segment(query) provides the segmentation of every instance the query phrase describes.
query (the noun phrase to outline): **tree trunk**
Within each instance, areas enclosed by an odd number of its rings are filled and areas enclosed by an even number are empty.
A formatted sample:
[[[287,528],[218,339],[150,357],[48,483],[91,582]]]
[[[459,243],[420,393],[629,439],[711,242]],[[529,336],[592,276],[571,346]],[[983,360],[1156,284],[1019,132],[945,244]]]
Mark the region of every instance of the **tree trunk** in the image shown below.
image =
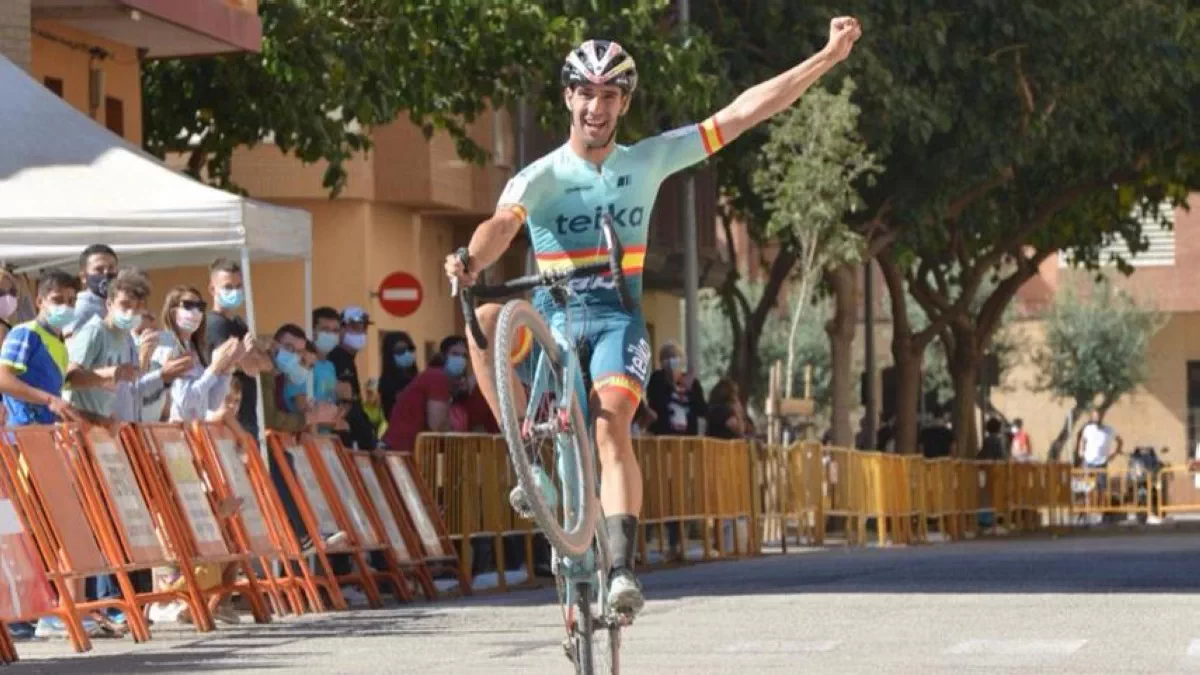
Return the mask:
[[[785,374],[786,378],[784,389],[785,398],[792,398],[794,394],[794,384],[796,377],[796,347],[795,340],[802,316],[808,304],[812,277],[812,272],[806,270],[801,280],[801,284],[791,319]]]
[[[949,354],[948,363],[954,390],[954,404],[952,412],[952,421],[955,437],[955,456],[974,459],[979,449],[979,438],[976,422],[976,411],[978,399],[979,365],[981,358],[972,331],[953,328],[954,337],[952,349]]]
[[[895,334],[892,345],[896,382],[896,415],[893,427],[896,452],[900,454],[913,454],[917,453],[918,413],[920,405],[921,375],[923,350],[914,345],[910,335]]]
[[[825,275],[834,296],[834,313],[825,327],[830,341],[831,377],[831,427],[834,446],[851,447],[855,441],[850,419],[850,413],[854,406],[853,355],[853,341],[855,336],[858,310],[857,293],[858,265],[844,264],[828,270]]]

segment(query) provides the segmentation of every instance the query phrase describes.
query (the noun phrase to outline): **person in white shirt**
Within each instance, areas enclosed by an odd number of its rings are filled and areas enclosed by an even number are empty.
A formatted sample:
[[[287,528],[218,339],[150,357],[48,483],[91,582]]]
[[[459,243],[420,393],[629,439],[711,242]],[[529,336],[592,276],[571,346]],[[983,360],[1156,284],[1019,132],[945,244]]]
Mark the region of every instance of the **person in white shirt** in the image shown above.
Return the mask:
[[[1076,440],[1075,457],[1082,458],[1083,465],[1086,469],[1097,470],[1095,478],[1095,490],[1102,496],[1107,488],[1107,472],[1104,471],[1112,458],[1122,452],[1123,440],[1112,427],[1104,424],[1104,412],[1093,408],[1089,421],[1079,433]]]
[[[1112,457],[1122,453],[1123,440],[1112,427],[1104,424],[1104,414],[1099,410],[1093,410],[1089,420],[1077,437],[1075,455],[1083,458],[1083,463],[1086,468],[1105,468]]]

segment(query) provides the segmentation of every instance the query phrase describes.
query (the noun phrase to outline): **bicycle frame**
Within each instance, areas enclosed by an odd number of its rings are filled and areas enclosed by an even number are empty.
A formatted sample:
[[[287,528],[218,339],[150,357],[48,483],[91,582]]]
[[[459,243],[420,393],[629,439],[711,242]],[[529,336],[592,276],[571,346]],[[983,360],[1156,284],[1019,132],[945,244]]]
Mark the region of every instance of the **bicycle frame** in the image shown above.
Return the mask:
[[[587,451],[596,454],[595,425],[590,415],[588,401],[585,395],[582,367],[571,335],[572,315],[569,306],[565,311],[564,330],[551,325],[551,331],[559,347],[561,360],[565,365],[564,374],[565,390],[555,403],[560,414],[568,414],[570,401],[577,398],[587,423],[586,436],[590,442]],[[567,582],[567,601],[572,602],[576,584],[587,583],[595,587],[597,570],[607,569],[609,558],[606,533],[602,513],[593,536],[595,544],[582,558],[562,556],[560,560],[560,572]],[[554,459],[561,486],[560,495],[543,495],[550,503],[559,503],[558,497],[562,494],[576,494],[582,488],[576,482],[576,475],[572,468],[579,459],[575,457],[569,443],[556,442]],[[527,404],[527,417],[532,419],[535,414],[534,406],[545,392],[544,370],[550,362],[544,355],[538,359],[533,378]],[[542,489],[553,489],[548,482]],[[598,490],[597,485],[588,489]]]

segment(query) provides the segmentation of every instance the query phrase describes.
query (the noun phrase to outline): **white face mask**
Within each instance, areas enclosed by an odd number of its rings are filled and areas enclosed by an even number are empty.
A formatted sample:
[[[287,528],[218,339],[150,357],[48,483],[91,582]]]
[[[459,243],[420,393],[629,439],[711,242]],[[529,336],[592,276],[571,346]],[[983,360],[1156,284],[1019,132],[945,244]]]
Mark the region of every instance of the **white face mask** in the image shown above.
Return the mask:
[[[349,349],[356,351],[362,351],[366,344],[367,336],[365,333],[347,333],[343,336],[342,341],[343,345]]]

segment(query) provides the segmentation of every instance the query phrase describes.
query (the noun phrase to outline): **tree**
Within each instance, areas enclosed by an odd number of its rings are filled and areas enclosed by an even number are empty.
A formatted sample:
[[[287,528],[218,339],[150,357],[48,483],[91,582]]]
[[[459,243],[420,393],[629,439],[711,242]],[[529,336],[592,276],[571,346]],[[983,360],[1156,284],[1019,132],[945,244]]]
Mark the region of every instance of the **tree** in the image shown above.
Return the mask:
[[[222,187],[237,190],[230,177],[233,151],[267,142],[307,163],[327,161],[324,184],[335,196],[345,185],[344,161],[371,148],[370,129],[406,116],[429,136],[439,129],[451,134],[462,157],[481,162],[488,154],[467,136],[468,126],[480,113],[526,95],[539,102],[542,119],[563,120],[558,78],[563,56],[586,35],[620,35],[624,46],[637,53],[644,80],[660,84],[640,90],[623,131],[635,135],[657,129],[663,116],[682,116],[709,109],[716,78],[708,64],[710,53],[704,36],[678,36],[670,21],[670,0],[623,3],[616,0],[417,0],[397,3],[393,0],[263,0],[258,4],[264,32],[261,53],[148,62],[143,69],[146,149],[155,154],[182,153],[188,157],[187,172]]]
[[[847,81],[836,95],[818,87],[808,91],[798,104],[771,121],[769,140],[763,145],[760,166],[753,176],[753,186],[770,215],[767,225],[768,236],[791,241],[797,256],[796,287],[787,342],[785,373],[785,396],[791,397],[796,376],[796,337],[817,285],[829,267],[861,261],[863,240],[845,225],[846,216],[862,207],[855,185],[869,181],[881,168],[857,134],[858,108],[850,101],[855,87]],[[842,411],[848,419],[849,409]]]
[[[1035,352],[1034,358],[1040,377],[1036,384],[1037,390],[1051,393],[1056,399],[1068,401],[1072,407],[1061,432],[1051,448],[1051,459],[1057,459],[1065,442],[1073,435],[1075,421],[1093,407],[1104,413],[1124,396],[1131,393],[1147,379],[1149,365],[1148,354],[1151,339],[1163,324],[1162,315],[1140,304],[1128,293],[1114,288],[1110,281],[1102,278],[1086,296],[1073,289],[1058,298],[1047,316],[1045,341]]]
[[[974,3],[970,11],[953,8],[913,12],[909,2],[861,2],[868,50],[848,62],[859,85],[860,127],[871,149],[880,153],[888,170],[862,194],[884,246],[877,258],[887,284],[895,323],[892,349],[898,372],[897,444],[904,451],[914,450],[921,357],[932,340],[949,335],[949,363],[954,385],[957,446],[965,454],[973,453],[977,440],[972,434],[979,362],[1016,291],[1055,253],[1070,249],[1084,265],[1095,265],[1100,247],[1120,236],[1135,252],[1144,246],[1138,210],[1156,211],[1160,201],[1179,203],[1200,180],[1199,130],[1188,115],[1200,93],[1200,50],[1196,49],[1200,12],[1192,4],[1169,0],[1134,2],[1067,0],[1050,4],[1021,0],[1003,3]],[[908,321],[910,293],[928,319],[921,328]],[[995,283],[985,294],[984,281]]]
[[[821,299],[807,312],[796,333],[794,344],[796,363],[811,367],[812,396],[816,404],[818,414],[828,410],[832,402],[829,344],[823,331],[830,312],[829,302]],[[725,314],[725,306],[719,294],[711,289],[704,289],[700,296],[700,316],[702,341],[700,347],[701,364],[698,375],[707,392],[721,377],[727,377],[734,349],[731,337],[731,324]],[[772,312],[765,323],[759,371],[752,375],[758,381],[767,381],[771,365],[787,356],[787,339],[791,330],[789,318],[779,312]],[[743,281],[740,292],[756,303],[763,292],[763,284],[753,284]],[[765,390],[746,397],[751,408],[764,411]],[[793,377],[795,389],[804,387],[804,370],[800,369]]]

